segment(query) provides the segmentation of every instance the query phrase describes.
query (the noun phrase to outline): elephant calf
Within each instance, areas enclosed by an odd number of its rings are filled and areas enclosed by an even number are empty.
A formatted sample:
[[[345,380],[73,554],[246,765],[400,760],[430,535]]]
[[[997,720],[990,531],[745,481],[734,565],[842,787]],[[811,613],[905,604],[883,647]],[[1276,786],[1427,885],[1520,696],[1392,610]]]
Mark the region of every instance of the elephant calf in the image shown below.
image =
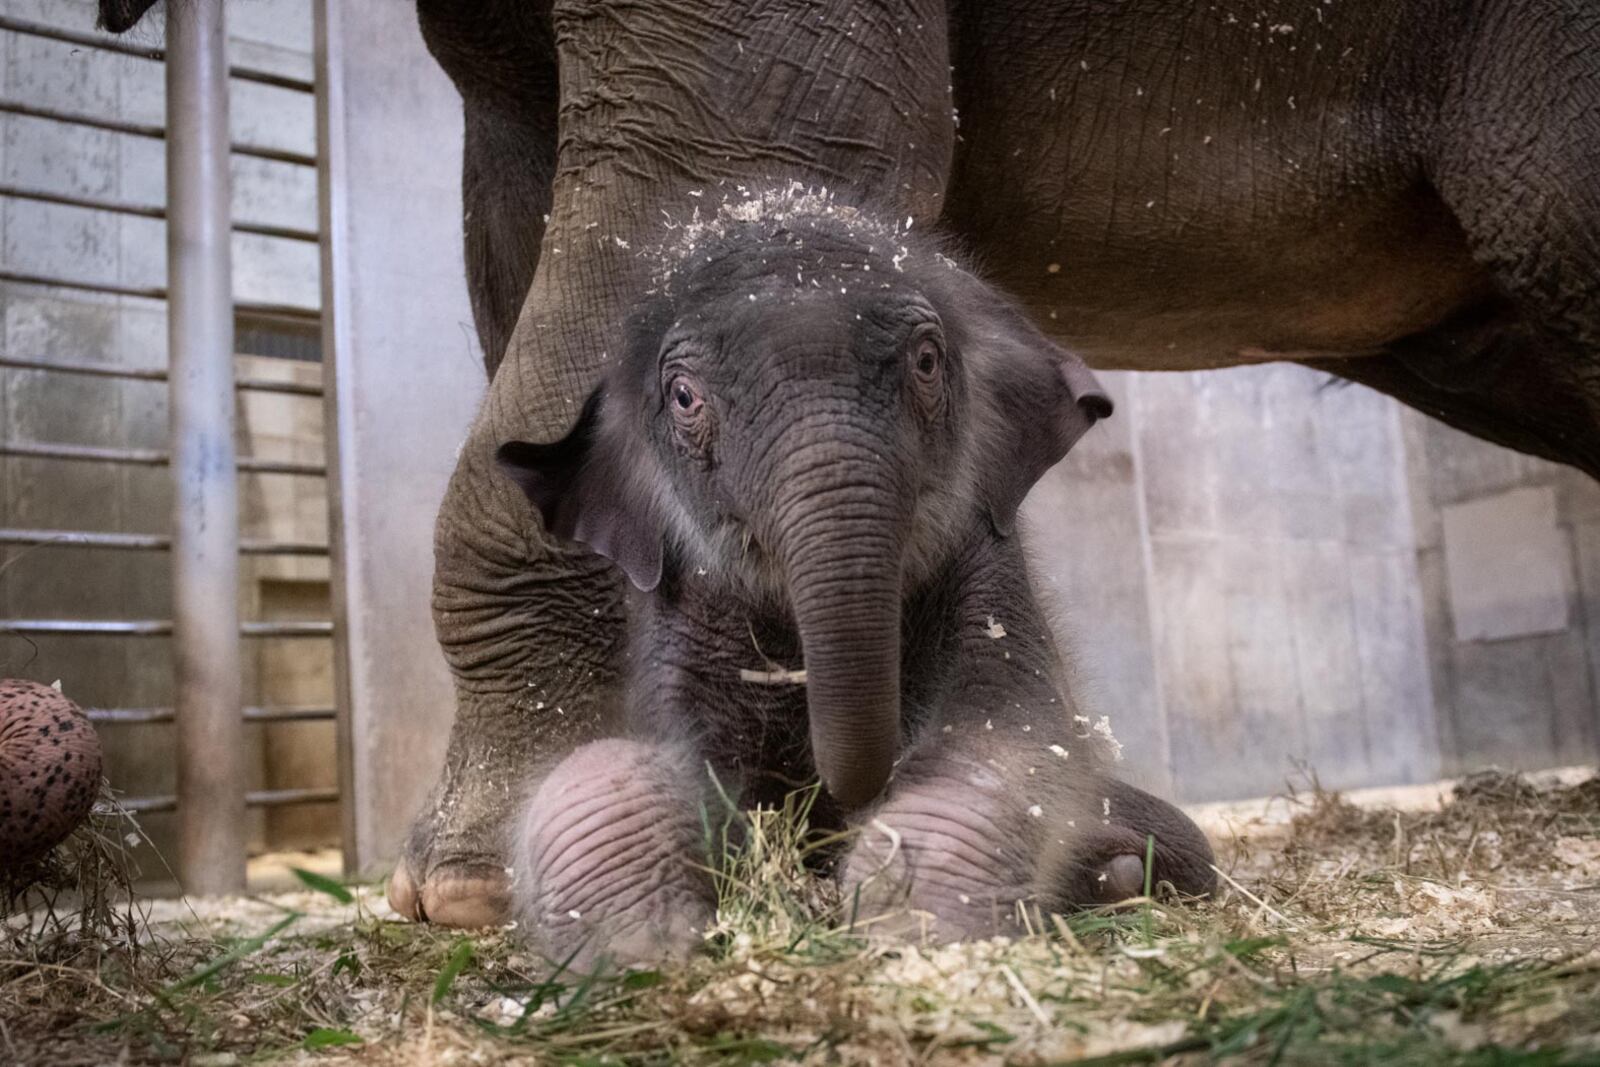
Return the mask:
[[[627,329],[627,343],[568,436],[552,444],[506,443],[498,457],[557,535],[584,543],[622,567],[636,588],[627,735],[581,746],[542,778],[517,832],[517,917],[550,954],[587,964],[600,952],[632,961],[688,952],[715,908],[701,821],[714,774],[745,805],[773,803],[818,775],[826,788],[813,819],[863,829],[839,870],[871,912],[918,913],[938,937],[980,936],[1009,929],[1020,902],[1050,910],[1106,902],[1139,892],[1148,833],[1155,836],[1153,876],[1193,895],[1213,888],[1207,840],[1176,808],[1110,778],[1096,738],[1059,689],[1053,643],[1029,587],[1013,525],[1024,494],[1111,405],[1083,364],[1042,336],[1013,305],[924,241],[826,198],[788,191],[725,206],[713,221],[682,228]]]

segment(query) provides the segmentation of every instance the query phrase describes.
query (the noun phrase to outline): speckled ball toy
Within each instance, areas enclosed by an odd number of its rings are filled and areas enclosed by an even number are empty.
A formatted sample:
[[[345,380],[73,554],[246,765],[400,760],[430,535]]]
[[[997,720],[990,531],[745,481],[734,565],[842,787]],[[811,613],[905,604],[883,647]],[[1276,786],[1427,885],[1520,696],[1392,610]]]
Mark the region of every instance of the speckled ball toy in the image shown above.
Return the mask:
[[[88,815],[98,794],[102,768],[102,748],[92,725],[78,706],[52,687],[25,680],[0,679],[0,869],[40,857],[68,836]]]

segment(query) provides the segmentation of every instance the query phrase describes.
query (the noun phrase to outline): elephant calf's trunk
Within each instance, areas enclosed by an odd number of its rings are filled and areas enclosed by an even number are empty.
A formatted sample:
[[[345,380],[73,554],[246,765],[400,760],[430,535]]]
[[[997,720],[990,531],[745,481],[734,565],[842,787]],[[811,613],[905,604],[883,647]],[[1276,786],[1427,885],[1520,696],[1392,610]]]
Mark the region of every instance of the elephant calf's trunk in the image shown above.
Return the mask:
[[[805,659],[811,743],[816,765],[825,788],[846,809],[856,809],[875,799],[888,781],[900,741],[900,563],[898,551],[861,553],[859,543],[829,553],[824,545],[803,553],[791,568],[791,591]]]

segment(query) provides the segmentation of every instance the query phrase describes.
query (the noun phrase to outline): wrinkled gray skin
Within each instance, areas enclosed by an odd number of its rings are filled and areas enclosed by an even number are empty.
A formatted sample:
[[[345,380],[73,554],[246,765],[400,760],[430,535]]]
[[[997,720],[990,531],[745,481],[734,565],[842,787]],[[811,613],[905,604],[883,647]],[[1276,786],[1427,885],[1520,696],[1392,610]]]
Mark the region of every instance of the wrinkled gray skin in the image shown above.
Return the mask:
[[[848,900],[861,890],[859,916],[921,923],[934,938],[1014,932],[1019,906],[1056,911],[1137,896],[1144,880],[1145,832],[1155,835],[1153,878],[1195,895],[1212,890],[1211,851],[1202,833],[1175,808],[1111,779],[1088,727],[1055,684],[1054,644],[1031,595],[1013,528],[1017,506],[1033,483],[1112,405],[1084,365],[1046,339],[1010,302],[924,245],[867,216],[814,197],[763,196],[754,221],[718,220],[636,312],[622,351],[568,436],[553,444],[508,443],[499,460],[536,506],[548,530],[610,557],[644,593],[633,613],[624,736],[583,746],[553,769],[532,798],[517,836],[515,917],[548,955],[586,969],[602,954],[630,963],[689,952],[716,906],[703,823],[722,809],[707,768],[741,807],[778,806],[795,785],[820,778],[826,788],[811,815],[820,828],[864,828],[842,866]],[[750,677],[805,667],[803,685]]]
[[[1290,358],[1368,383],[1471,433],[1599,473],[1600,317],[1600,17],[1589,0],[1223,0],[1201,4],[1072,0],[702,0],[418,0],[424,36],[462,94],[466,123],[464,186],[468,274],[492,386],[439,518],[435,598],[439,635],[457,682],[458,712],[443,777],[416,824],[390,893],[403,913],[466,926],[506,914],[503,831],[523,768],[594,736],[619,707],[623,579],[607,562],[546,537],[523,496],[493,469],[503,441],[564,438],[598,377],[647,269],[631,251],[655,241],[663,210],[680,217],[729,186],[795,178],[843,189],[950,231],[1051,336],[1099,367],[1193,369]],[[103,16],[136,15],[146,0],[103,0]]]

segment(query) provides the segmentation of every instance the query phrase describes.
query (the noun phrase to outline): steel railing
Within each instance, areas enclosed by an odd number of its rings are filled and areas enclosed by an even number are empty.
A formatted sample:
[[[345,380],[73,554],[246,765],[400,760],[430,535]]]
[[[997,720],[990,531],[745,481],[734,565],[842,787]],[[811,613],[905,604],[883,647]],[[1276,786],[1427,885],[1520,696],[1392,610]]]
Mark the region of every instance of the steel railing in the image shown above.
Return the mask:
[[[246,807],[265,808],[314,803],[332,802],[340,799],[336,788],[296,788],[290,789],[252,791],[245,794],[244,801]],[[173,812],[178,810],[178,798],[173,795],[148,796],[120,798],[119,803],[122,808],[135,814],[144,814]]]
[[[171,461],[170,454],[161,450],[72,445],[53,443],[12,442],[0,444],[0,456],[25,458],[108,463],[142,466],[169,466]],[[238,457],[235,463],[235,469],[242,473],[271,474],[323,477],[327,474],[325,464],[246,457]]]
[[[171,549],[171,538],[166,535],[65,530],[0,528],[0,545],[39,547],[71,547],[165,551]],[[240,552],[244,555],[276,555],[306,557],[326,557],[330,551],[326,543],[267,539],[240,539]]]
[[[175,720],[175,708],[93,708],[83,709],[91,722],[113,724],[155,724],[170,723]],[[336,709],[329,707],[247,707],[241,710],[245,722],[267,722],[332,721],[336,716]]]
[[[0,14],[0,30],[57,41],[108,52],[160,62],[165,59],[165,48],[128,43],[118,39],[81,32]],[[283,74],[245,65],[231,64],[227,72],[230,78],[308,93],[315,92],[314,80]]]
[[[321,320],[318,312],[282,305],[229,301],[228,233],[236,232],[318,243],[316,229],[234,221],[230,217],[226,158],[231,155],[316,167],[316,155],[233,139],[227,134],[227,83],[232,78],[311,94],[314,80],[227,62],[220,0],[198,0],[168,12],[167,33],[171,62],[166,65],[166,126],[0,99],[0,112],[163,141],[167,144],[169,193],[166,207],[0,184],[1,197],[165,221],[169,235],[168,286],[125,285],[117,282],[89,282],[0,269],[0,282],[167,302],[173,364],[185,368],[183,377],[165,371],[0,355],[0,368],[165,383],[172,392],[173,451],[24,442],[0,445],[0,456],[172,467],[179,487],[199,488],[210,469],[202,457],[217,446],[239,472],[317,477],[326,476],[326,465],[233,456],[227,370],[214,354],[231,352],[230,311],[299,324]],[[179,865],[186,888],[210,893],[242,887],[243,825],[236,745],[228,742],[244,724],[325,721],[335,718],[336,708],[302,707],[238,707],[239,638],[328,638],[333,624],[323,620],[238,620],[231,563],[240,554],[327,557],[328,545],[218,533],[224,525],[237,529],[232,483],[225,480],[217,498],[200,501],[201,514],[179,513],[173,535],[0,527],[0,545],[172,552],[176,620],[0,619],[0,635],[174,637],[183,654],[176,672],[176,707],[88,708],[90,720],[105,724],[170,724],[177,728],[178,794],[130,797],[121,802],[129,810],[139,813],[178,812],[181,838]],[[169,51],[0,14],[0,30],[160,62]],[[337,788],[303,788],[248,791],[242,798],[244,808],[338,801]],[[321,384],[234,378],[232,390],[316,397],[323,395]]]
[[[0,197],[88,209],[109,213],[142,217],[164,221],[167,215],[164,208],[121,201],[66,194],[43,190],[0,184]],[[320,242],[319,232],[301,228],[237,221],[232,222],[232,231],[313,243]]]
[[[75,636],[107,635],[148,637],[171,636],[174,631],[174,622],[168,620],[0,619],[0,634]],[[326,637],[332,635],[332,621],[323,620],[281,621],[241,621],[237,630],[242,637]]]
[[[103,364],[66,362],[0,355],[0,368],[42,371],[62,374],[164,383],[168,381],[167,370],[159,368],[132,368]],[[262,378],[235,376],[235,389],[244,392],[257,392],[320,398],[325,394],[320,383],[285,381]]]
[[[161,301],[169,300],[168,288],[160,286],[135,286],[118,283],[85,281],[9,270],[0,270],[0,282],[37,286],[56,289],[70,289],[109,295],[133,297]],[[288,305],[236,300],[232,306],[236,312],[244,312],[260,319],[278,318],[301,324],[320,322],[321,317],[318,311]]]
[[[0,113],[41,119],[90,128],[165,141],[167,129],[160,125],[133,122],[73,112],[11,100],[0,100]],[[314,155],[296,151],[233,141],[228,147],[231,154],[311,167],[316,166],[317,161]]]

